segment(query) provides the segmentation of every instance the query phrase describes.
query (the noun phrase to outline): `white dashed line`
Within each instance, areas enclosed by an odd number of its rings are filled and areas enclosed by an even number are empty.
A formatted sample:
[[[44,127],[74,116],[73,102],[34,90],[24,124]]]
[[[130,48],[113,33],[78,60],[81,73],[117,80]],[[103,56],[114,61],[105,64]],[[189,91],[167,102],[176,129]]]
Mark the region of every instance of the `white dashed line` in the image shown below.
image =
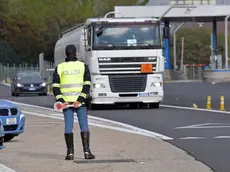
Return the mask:
[[[213,138],[215,139],[230,139],[230,136],[217,136],[215,137]]]
[[[204,137],[183,137],[179,139],[182,140],[192,140],[203,139],[207,139]]]

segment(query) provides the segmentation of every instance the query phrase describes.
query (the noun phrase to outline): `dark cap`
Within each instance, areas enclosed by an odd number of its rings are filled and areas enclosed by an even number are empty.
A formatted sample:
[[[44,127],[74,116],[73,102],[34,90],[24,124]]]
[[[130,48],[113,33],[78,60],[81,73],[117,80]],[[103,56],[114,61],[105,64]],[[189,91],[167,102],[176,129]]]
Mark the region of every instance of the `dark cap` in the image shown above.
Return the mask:
[[[65,49],[65,52],[68,53],[76,53],[77,49],[75,45],[71,44],[72,45],[67,45]]]

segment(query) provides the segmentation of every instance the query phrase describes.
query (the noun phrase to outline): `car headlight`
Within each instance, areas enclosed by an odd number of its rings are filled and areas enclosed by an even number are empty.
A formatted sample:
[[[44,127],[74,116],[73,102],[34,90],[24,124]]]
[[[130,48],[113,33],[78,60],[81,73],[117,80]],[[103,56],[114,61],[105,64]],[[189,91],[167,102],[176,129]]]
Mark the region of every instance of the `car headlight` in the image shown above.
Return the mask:
[[[19,83],[17,83],[17,87],[23,87],[23,85]]]
[[[162,83],[160,82],[154,82],[156,83],[152,83],[151,86],[152,87],[161,87],[162,85]]]
[[[40,83],[40,86],[45,87],[46,85],[46,83],[42,83],[41,85]]]
[[[105,85],[103,84],[93,84],[93,87],[96,88],[105,88]]]

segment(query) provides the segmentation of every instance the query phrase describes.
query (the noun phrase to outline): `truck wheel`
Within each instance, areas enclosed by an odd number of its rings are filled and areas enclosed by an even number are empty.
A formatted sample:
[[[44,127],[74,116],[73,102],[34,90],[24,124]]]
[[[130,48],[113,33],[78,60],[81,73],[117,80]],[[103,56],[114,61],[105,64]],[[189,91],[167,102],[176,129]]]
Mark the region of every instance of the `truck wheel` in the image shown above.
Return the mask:
[[[159,104],[161,103],[157,102],[159,103],[149,103],[149,108],[154,109],[158,109],[159,108]]]
[[[100,105],[98,104],[91,104],[90,102],[89,107],[89,109],[92,110],[99,110],[100,109]]]
[[[4,138],[4,142],[7,142],[11,140],[16,136],[13,135],[5,135]]]

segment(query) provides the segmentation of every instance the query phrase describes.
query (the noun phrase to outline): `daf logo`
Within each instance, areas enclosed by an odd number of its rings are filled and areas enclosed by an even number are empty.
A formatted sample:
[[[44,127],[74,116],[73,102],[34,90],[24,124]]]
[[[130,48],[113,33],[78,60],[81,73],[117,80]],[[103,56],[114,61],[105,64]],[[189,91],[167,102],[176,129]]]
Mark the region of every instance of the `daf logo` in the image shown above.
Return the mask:
[[[108,58],[104,57],[106,58],[99,58],[99,61],[110,61],[111,59],[112,58]]]
[[[32,84],[29,86],[34,87],[34,85]]]

